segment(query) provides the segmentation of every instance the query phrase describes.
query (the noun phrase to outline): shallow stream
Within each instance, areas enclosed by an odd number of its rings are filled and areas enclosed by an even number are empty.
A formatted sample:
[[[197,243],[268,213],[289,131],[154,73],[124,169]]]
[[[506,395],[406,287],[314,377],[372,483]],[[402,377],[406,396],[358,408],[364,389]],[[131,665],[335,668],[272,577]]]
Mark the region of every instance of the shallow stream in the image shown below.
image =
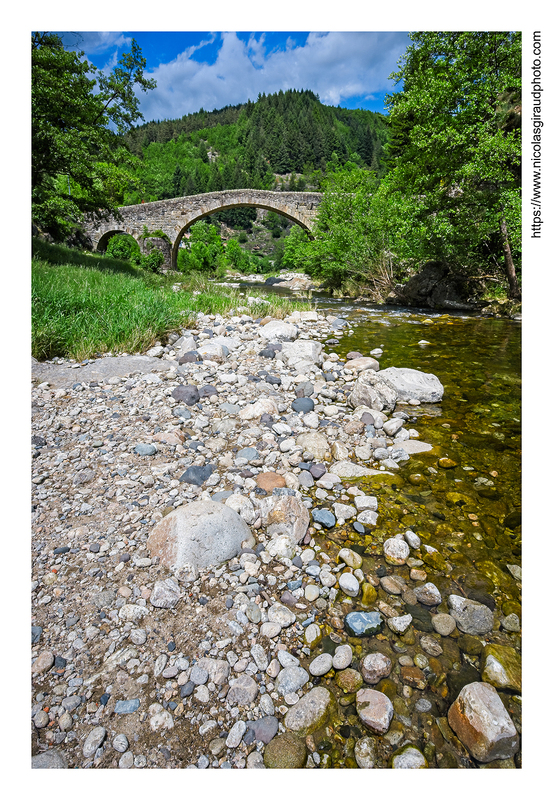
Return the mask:
[[[421,440],[434,445],[431,451],[414,455],[394,474],[357,481],[360,488],[378,497],[378,526],[369,534],[357,534],[350,523],[317,533],[316,540],[331,557],[343,546],[362,554],[364,574],[401,575],[412,588],[409,565],[390,567],[382,555],[383,541],[409,528],[438,553],[421,553],[419,564],[444,598],[437,611],[448,613],[447,595],[463,595],[490,607],[497,617],[493,633],[483,638],[455,632],[447,638],[434,634],[427,608],[408,604],[409,594],[395,598],[379,587],[375,607],[380,601],[414,615],[413,631],[401,637],[386,630],[372,638],[347,638],[354,651],[353,668],[357,669],[367,651],[387,653],[394,665],[391,675],[374,687],[388,695],[394,706],[394,719],[388,733],[379,739],[375,766],[390,766],[391,755],[410,741],[424,753],[429,767],[470,768],[477,766],[447,725],[447,710],[465,684],[481,680],[481,653],[489,642],[520,651],[520,630],[506,630],[501,621],[512,613],[521,618],[521,582],[517,569],[521,563],[521,323],[510,320],[358,304],[318,296],[316,307],[346,320],[349,325],[337,329],[336,343],[324,345],[327,352],[336,352],[344,362],[350,350],[367,356],[376,348],[381,348],[380,367],[408,367],[435,374],[446,388],[440,405],[400,406],[412,416],[406,426],[417,429]],[[316,747],[327,752],[328,767],[355,767],[354,746],[365,734],[355,713],[354,695],[344,688],[336,717]],[[340,622],[348,612],[366,609],[358,598],[348,598],[339,593],[335,617],[317,620],[327,633],[314,653],[332,652],[345,635]],[[520,733],[520,697],[517,691],[497,689]],[[421,667],[425,680],[417,686],[403,679],[410,664]],[[420,644],[426,632],[438,639],[442,652],[435,656]],[[519,754],[514,760],[493,762],[491,766],[520,766]],[[323,506],[340,498],[329,497]],[[323,686],[333,678],[325,675]]]

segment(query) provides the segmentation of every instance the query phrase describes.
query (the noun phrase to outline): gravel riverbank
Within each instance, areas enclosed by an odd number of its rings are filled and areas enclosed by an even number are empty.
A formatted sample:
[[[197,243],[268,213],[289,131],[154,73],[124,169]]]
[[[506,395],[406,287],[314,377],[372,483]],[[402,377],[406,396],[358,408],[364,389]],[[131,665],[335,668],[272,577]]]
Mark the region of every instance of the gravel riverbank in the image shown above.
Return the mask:
[[[448,558],[398,521],[396,534],[382,541],[378,534],[380,479],[389,483],[412,455],[432,451],[432,443],[420,442],[411,413],[420,403],[439,403],[444,389],[436,376],[394,367],[379,371],[377,343],[341,362],[332,347],[348,330],[346,321],[314,312],[297,312],[285,320],[199,316],[195,327],[139,356],[107,357],[83,364],[33,363],[32,748],[34,768],[389,768],[519,766],[520,619],[467,596],[450,581]],[[520,569],[512,565],[512,584],[520,580]],[[440,458],[436,468],[449,469],[448,458]],[[344,546],[324,536],[338,532]]]

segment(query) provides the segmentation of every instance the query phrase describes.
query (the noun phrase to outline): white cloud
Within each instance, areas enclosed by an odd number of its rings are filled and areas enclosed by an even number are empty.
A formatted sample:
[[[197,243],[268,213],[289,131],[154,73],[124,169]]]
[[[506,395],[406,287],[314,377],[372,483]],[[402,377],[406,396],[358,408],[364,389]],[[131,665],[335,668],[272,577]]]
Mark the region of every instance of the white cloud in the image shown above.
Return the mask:
[[[259,93],[271,93],[284,89],[310,89],[319,95],[323,103],[337,105],[354,96],[369,98],[376,93],[391,90],[392,85],[388,78],[408,43],[407,34],[388,32],[330,32],[309,34],[304,46],[295,46],[289,38],[285,49],[267,52],[264,35],[251,36],[245,43],[233,33],[224,33],[216,61],[212,64],[190,59],[196,50],[196,59],[202,56],[199,47],[187,49],[172,61],[149,71],[149,75],[157,80],[157,88],[141,97],[141,109],[146,120],[178,117],[202,108],[209,110],[256,99]]]
[[[121,32],[96,32],[80,31],[75,33],[69,32],[61,33],[65,46],[69,49],[83,50],[90,55],[103,53],[113,48],[118,48],[130,45],[132,39],[126,36]]]

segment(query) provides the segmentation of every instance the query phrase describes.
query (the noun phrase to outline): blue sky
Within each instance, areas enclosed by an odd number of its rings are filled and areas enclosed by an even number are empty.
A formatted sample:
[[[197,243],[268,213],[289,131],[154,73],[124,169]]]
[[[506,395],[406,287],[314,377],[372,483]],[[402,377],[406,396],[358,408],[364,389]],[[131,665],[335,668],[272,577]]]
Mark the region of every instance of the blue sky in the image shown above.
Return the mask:
[[[148,76],[156,79],[158,88],[145,94],[137,92],[145,120],[177,118],[200,109],[211,110],[256,99],[259,93],[267,94],[286,89],[309,89],[317,93],[323,103],[350,108],[366,108],[385,113],[384,97],[394,89],[389,77],[410,41],[406,32],[372,31],[330,32],[166,32],[126,31],[98,32],[87,31],[78,33],[62,32],[65,46],[85,51],[87,59],[101,69],[109,70],[128,48],[132,38],[136,39],[146,59]]]

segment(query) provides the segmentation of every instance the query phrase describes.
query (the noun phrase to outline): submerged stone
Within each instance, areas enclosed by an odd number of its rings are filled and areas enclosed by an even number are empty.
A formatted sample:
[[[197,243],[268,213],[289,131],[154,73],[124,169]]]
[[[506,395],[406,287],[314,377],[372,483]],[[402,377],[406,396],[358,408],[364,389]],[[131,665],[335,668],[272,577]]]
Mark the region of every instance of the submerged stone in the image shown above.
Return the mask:
[[[375,635],[381,631],[383,626],[383,618],[379,612],[370,612],[357,611],[347,614],[344,620],[345,629],[351,636],[358,637],[371,636]]]
[[[498,759],[512,758],[519,749],[519,736],[509,715],[505,708],[497,691],[489,683],[475,682],[464,687],[448,712],[448,721],[451,727],[476,760],[486,763]]]

